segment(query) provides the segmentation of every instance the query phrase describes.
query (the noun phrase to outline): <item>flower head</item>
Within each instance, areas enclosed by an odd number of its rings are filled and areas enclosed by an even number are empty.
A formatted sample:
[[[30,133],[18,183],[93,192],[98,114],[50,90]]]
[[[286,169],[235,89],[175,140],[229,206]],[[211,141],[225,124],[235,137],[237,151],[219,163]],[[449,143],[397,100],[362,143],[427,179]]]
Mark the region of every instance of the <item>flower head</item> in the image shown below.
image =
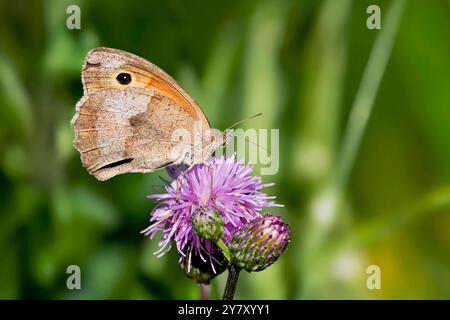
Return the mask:
[[[203,261],[208,261],[214,273],[218,272],[215,267],[218,262],[214,256],[215,252],[220,250],[213,242],[197,235],[192,226],[192,218],[197,211],[213,211],[222,215],[223,219],[223,231],[221,239],[226,243],[231,240],[235,232],[248,222],[260,217],[260,212],[264,207],[279,206],[272,201],[273,198],[260,191],[264,187],[270,185],[263,185],[260,177],[250,175],[253,169],[252,165],[246,165],[239,161],[233,156],[228,158],[222,156],[210,158],[202,164],[198,164],[178,176],[175,169],[168,172],[174,180],[164,188],[167,193],[148,196],[159,202],[153,211],[150,220],[152,224],[146,229],[142,231],[145,235],[153,237],[158,231],[162,231],[162,237],[159,244],[160,248],[156,253],[161,256],[170,250],[173,241],[176,245],[177,250],[180,255],[180,262],[187,261],[187,267],[191,268],[193,256],[197,256]]]
[[[290,240],[288,226],[280,217],[267,214],[252,221],[236,232],[229,245],[229,247],[232,263],[248,271],[262,271],[276,261],[286,248]]]

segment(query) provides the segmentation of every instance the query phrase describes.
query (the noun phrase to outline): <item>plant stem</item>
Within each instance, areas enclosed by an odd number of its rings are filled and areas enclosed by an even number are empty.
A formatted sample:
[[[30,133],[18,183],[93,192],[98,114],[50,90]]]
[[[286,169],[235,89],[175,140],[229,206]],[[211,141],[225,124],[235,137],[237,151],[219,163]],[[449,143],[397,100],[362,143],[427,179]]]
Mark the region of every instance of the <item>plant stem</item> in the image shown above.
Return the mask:
[[[240,271],[240,270],[241,269],[234,265],[232,265],[227,269],[229,270],[228,277],[223,297],[223,300],[233,300],[236,289],[238,279]]]
[[[205,285],[201,284],[199,285],[200,291],[200,296],[201,300],[209,300],[210,294],[210,285]]]

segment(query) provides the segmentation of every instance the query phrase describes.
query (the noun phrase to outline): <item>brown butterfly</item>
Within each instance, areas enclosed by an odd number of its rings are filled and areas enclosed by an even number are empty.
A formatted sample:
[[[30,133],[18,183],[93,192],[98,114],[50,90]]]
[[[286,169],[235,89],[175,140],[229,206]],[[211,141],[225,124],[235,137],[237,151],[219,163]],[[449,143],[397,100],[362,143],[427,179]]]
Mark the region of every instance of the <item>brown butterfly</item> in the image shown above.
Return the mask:
[[[82,79],[84,95],[76,105],[76,113],[71,122],[75,132],[74,146],[80,153],[82,163],[91,175],[100,180],[105,180],[120,174],[130,172],[151,172],[157,169],[173,165],[183,165],[190,166],[204,161],[220,146],[226,144],[230,135],[211,128],[206,117],[198,105],[176,82],[172,77],[150,62],[133,54],[112,48],[95,48],[88,53],[83,64]]]

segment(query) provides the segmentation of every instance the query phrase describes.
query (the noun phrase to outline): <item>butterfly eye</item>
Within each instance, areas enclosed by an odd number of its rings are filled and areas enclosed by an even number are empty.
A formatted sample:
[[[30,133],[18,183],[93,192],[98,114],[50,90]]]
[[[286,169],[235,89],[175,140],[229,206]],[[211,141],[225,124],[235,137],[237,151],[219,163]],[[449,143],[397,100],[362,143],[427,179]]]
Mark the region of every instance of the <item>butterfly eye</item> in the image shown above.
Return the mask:
[[[130,74],[128,73],[119,73],[116,78],[119,83],[123,85],[126,85],[130,83],[132,79]]]

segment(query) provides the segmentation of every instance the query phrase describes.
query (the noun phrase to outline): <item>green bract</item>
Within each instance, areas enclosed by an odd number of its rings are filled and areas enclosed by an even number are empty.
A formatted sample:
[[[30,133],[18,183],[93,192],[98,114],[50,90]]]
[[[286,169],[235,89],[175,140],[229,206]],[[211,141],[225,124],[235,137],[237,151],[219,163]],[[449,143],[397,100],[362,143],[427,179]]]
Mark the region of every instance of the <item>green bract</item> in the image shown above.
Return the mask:
[[[231,262],[240,268],[244,269],[249,272],[263,270],[275,262],[284,251],[290,240],[288,225],[282,221],[280,217],[267,214],[248,223],[235,233],[229,245],[229,249],[231,257]]]
[[[192,227],[196,234],[202,238],[210,240],[214,242],[218,241],[221,237],[223,232],[224,220],[222,214],[213,210],[203,209],[203,208],[198,210],[193,214],[191,222]]]

